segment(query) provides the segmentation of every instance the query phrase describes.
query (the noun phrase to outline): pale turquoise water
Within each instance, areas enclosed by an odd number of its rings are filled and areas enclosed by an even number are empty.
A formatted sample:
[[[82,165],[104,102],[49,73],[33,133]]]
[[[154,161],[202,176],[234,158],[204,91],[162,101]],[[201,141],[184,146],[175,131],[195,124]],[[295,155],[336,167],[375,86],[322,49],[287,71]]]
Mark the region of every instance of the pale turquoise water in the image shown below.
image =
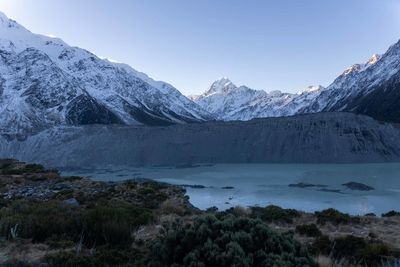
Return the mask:
[[[378,214],[392,210],[400,210],[400,163],[390,164],[320,164],[316,165],[308,164],[221,164],[209,166],[200,166],[188,168],[162,167],[141,168],[113,167],[104,169],[67,171],[63,174],[88,176],[97,180],[110,180],[114,181],[135,178],[149,178],[159,181],[175,184],[203,185],[207,187],[201,189],[187,188],[187,193],[193,206],[203,209],[213,206],[223,209],[239,205],[243,206],[254,205],[263,206],[273,204],[288,208],[293,208],[306,211],[314,211],[332,207],[353,214],[362,214],[373,212]],[[325,189],[332,190],[340,190],[340,193],[334,192],[322,192],[320,188],[294,188],[287,185],[300,182],[326,185]],[[351,182],[359,182],[373,187],[377,190],[369,191],[352,191],[340,184]],[[220,189],[225,186],[231,186],[235,189]]]

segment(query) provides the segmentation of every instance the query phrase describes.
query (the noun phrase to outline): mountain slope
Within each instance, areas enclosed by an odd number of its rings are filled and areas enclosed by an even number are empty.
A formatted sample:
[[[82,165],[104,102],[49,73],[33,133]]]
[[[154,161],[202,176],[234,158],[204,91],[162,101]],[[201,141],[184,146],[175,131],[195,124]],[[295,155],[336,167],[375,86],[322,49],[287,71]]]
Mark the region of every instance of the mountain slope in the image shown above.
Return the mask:
[[[369,117],[347,113],[318,113],[279,118],[258,119],[245,122],[208,122],[200,124],[173,125],[168,127],[126,126],[109,125],[105,126],[54,127],[21,141],[8,141],[0,139],[0,157],[11,157],[26,161],[43,163],[52,167],[82,167],[87,168],[104,166],[169,165],[186,165],[204,163],[321,163],[387,162],[400,160],[400,131],[389,124],[381,124]]]
[[[381,56],[374,55],[367,63],[354,65],[337,78],[329,87],[320,94],[310,106],[300,112],[338,111],[348,111],[360,114],[365,114],[381,120],[395,122],[400,122],[400,41],[389,48],[387,52]]]
[[[24,136],[56,125],[75,124],[91,124],[95,123],[108,124],[114,123],[131,125],[136,124],[164,125],[208,120],[212,117],[196,104],[182,95],[172,86],[163,82],[156,82],[144,74],[136,71],[127,65],[114,63],[104,60],[85,50],[75,47],[71,47],[61,40],[32,33],[0,12],[0,133],[10,136]]]

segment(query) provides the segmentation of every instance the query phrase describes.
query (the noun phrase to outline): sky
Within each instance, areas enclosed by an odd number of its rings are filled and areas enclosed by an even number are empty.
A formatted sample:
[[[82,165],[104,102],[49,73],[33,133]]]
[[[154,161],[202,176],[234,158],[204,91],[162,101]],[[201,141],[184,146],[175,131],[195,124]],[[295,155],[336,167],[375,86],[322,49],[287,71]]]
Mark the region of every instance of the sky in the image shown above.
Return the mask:
[[[400,39],[400,0],[200,0],[48,0],[0,0],[0,10],[33,32],[60,37],[71,45],[87,49],[99,56],[125,63],[157,80],[169,82],[185,94],[198,94],[206,90],[213,81],[222,77],[229,77],[234,83],[268,91],[279,90],[296,93],[310,85],[328,85],[346,68],[355,63],[365,62],[375,53],[384,53],[389,47]]]

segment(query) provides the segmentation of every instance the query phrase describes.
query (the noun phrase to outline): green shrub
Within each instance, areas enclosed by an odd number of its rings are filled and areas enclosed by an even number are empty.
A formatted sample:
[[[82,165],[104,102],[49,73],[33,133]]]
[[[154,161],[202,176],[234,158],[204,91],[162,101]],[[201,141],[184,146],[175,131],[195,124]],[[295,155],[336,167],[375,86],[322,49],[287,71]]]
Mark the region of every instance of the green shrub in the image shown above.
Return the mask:
[[[318,228],[316,224],[306,224],[304,225],[300,225],[296,226],[296,232],[301,235],[305,235],[311,237],[316,237],[321,236],[322,233],[321,232]]]
[[[28,263],[21,260],[15,259],[10,259],[5,262],[1,263],[1,266],[4,267],[33,267],[36,265]]]
[[[158,208],[161,204],[163,202],[168,199],[168,195],[161,191],[159,191],[165,187],[165,185],[154,182],[150,181],[152,182],[147,182],[143,184],[141,184],[141,187],[137,189],[138,199],[140,199],[143,204],[146,208],[152,208],[150,209]]]
[[[89,245],[106,245],[121,247],[127,247],[133,242],[132,237],[132,231],[139,226],[148,223],[152,218],[152,214],[149,210],[129,204],[118,202],[119,203],[114,203],[107,206],[99,206],[89,210],[83,215],[83,222],[85,238],[85,242]]]
[[[383,212],[382,217],[389,217],[400,216],[400,212],[398,212],[393,210],[386,213],[384,213]]]
[[[334,258],[342,258],[351,259],[351,262],[357,263],[358,261],[361,257],[364,250],[367,246],[366,242],[363,238],[350,235],[348,235],[348,236],[336,238],[334,242],[333,254]]]
[[[144,266],[140,264],[140,254],[136,251],[131,249],[127,250],[116,249],[100,248],[90,255],[86,254],[79,254],[71,252],[61,252],[50,254],[45,257],[45,261],[49,266],[60,267],[83,267],[116,266]]]
[[[8,164],[10,165],[3,166],[2,171],[3,174],[11,175],[15,175],[27,173],[41,173],[46,172],[46,170],[42,165],[38,164],[28,164],[22,167],[17,167],[12,164]]]
[[[14,231],[17,238],[30,239],[35,243],[41,243],[45,242],[53,247],[66,247],[71,244],[77,242],[83,237],[84,244],[91,247],[95,245],[105,245],[121,247],[128,247],[133,241],[131,235],[132,231],[140,225],[148,223],[153,217],[152,212],[146,209],[122,202],[105,203],[104,206],[98,206],[85,210],[73,208],[58,201],[44,202],[30,202],[21,200],[13,202],[9,207],[0,209],[0,236],[10,239],[14,239],[11,229],[17,229]]]
[[[328,222],[335,224],[347,224],[351,222],[352,220],[351,216],[348,214],[342,213],[336,210],[336,209],[331,208],[319,212],[315,212],[315,214],[317,218],[317,222],[320,224],[325,224]]]
[[[332,249],[333,245],[329,237],[325,235],[323,235],[321,236],[316,238],[310,247],[310,251],[315,255],[329,255]]]
[[[293,209],[284,209],[280,207],[272,205],[271,205],[264,208],[260,207],[252,207],[252,217],[255,218],[259,218],[264,221],[271,222],[281,222],[292,223],[294,218],[299,217],[300,213],[297,211]]]
[[[163,183],[158,182],[149,180],[149,181],[144,182],[143,185],[154,190],[155,191],[159,191],[159,190],[167,188],[167,185]]]
[[[383,259],[385,259],[390,262],[390,259],[387,258],[393,253],[389,247],[387,245],[383,244],[370,244],[363,250],[361,255],[362,259],[362,263],[363,262],[365,266],[381,266]]]
[[[49,266],[56,267],[74,267],[78,266],[85,267],[96,267],[95,263],[92,258],[86,255],[79,255],[75,253],[69,252],[57,252],[59,253],[50,254],[46,255],[44,260]]]
[[[266,224],[259,220],[232,216],[233,215],[221,216],[208,215],[197,218],[193,224],[184,226],[178,225],[173,226],[166,229],[164,234],[157,239],[151,247],[152,250],[151,257],[148,261],[148,266],[218,266],[222,267],[231,266],[317,266],[311,258],[306,250],[296,241],[292,238],[272,231]]]
[[[310,250],[316,255],[320,254],[330,256],[337,260],[345,259],[351,266],[367,266],[372,267],[377,266],[381,266],[383,259],[390,261],[390,257],[395,258],[394,252],[387,245],[383,244],[369,243],[363,238],[350,235],[343,237],[341,237],[331,240],[326,236],[322,236],[316,239],[311,246]]]
[[[0,235],[8,239],[11,239],[10,233],[12,228],[17,226],[16,234],[20,238],[32,239],[33,242],[43,242],[49,238],[55,238],[63,235],[68,237],[68,240],[76,240],[78,237],[81,230],[79,223],[79,214],[74,210],[58,202],[43,202],[39,203],[22,200],[13,202],[9,207],[0,210]]]

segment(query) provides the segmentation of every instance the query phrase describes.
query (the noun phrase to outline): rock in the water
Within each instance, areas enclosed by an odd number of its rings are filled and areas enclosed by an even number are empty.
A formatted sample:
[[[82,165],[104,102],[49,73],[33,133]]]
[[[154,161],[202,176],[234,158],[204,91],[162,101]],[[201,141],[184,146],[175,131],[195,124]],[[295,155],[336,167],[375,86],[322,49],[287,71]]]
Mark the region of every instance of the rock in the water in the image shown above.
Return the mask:
[[[319,191],[332,193],[336,193],[343,194],[345,193],[341,192],[341,190],[337,189],[329,189],[323,188],[317,191]]]
[[[180,186],[184,187],[196,189],[203,189],[207,187],[203,185],[196,185],[198,184],[191,185],[187,184],[183,184]]]
[[[375,190],[374,188],[364,184],[355,182],[347,182],[349,183],[342,184],[342,186],[346,186],[348,189],[353,190],[364,191],[368,191]]]
[[[287,185],[290,187],[306,188],[311,187],[318,187],[322,188],[327,187],[327,185],[315,184],[304,183],[300,182],[301,183],[291,184]]]

